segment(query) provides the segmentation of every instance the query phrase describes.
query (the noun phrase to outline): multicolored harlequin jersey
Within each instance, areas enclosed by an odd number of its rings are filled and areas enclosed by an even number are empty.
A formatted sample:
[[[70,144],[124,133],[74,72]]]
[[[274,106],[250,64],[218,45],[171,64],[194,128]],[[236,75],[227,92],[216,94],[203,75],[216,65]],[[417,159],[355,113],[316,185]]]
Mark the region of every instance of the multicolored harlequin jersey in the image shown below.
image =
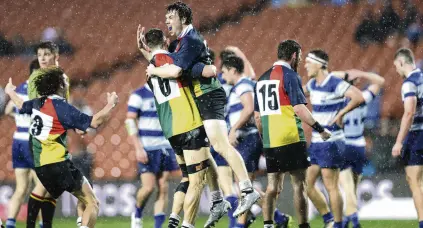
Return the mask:
[[[182,78],[174,79],[164,79],[152,76],[148,81],[148,87],[153,93],[155,98],[157,111],[162,129],[165,136],[167,138],[187,132],[197,128],[203,125],[199,112],[188,84]],[[167,51],[157,51],[153,53],[153,58],[150,62],[157,67],[173,63],[172,59]]]
[[[260,78],[256,84],[255,93],[255,111],[260,112],[262,125],[263,143],[264,148],[274,148],[296,143],[301,141],[305,141],[305,137],[301,121],[294,111],[293,106],[300,104],[306,104],[306,99],[301,86],[301,81],[297,73],[291,69],[290,65],[282,61],[274,62],[273,67],[264,73]]]
[[[83,131],[87,130],[91,123],[92,117],[81,112],[74,107],[67,103],[65,99],[56,95],[51,95],[53,96],[38,98],[24,102],[22,107],[19,111],[20,114],[27,114],[31,115],[31,125],[28,132],[32,135],[32,147],[35,167],[38,167],[67,160],[70,157],[67,148],[67,140],[66,138],[68,129],[78,129]]]

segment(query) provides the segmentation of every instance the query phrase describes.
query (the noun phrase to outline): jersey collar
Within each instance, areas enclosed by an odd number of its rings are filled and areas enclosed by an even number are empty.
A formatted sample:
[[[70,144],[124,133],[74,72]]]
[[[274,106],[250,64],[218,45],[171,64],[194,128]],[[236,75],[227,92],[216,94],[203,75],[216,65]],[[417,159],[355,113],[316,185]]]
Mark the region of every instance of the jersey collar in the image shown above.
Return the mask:
[[[156,54],[169,54],[169,52],[168,51],[159,49],[160,50],[156,50],[152,52],[152,54],[153,58]]]
[[[239,78],[235,84],[236,86],[241,80],[246,79],[247,79],[247,76],[243,75],[243,76]]]
[[[50,99],[64,99],[64,98],[58,95],[54,94],[47,97]]]
[[[178,37],[178,40],[182,39],[185,35],[193,29],[193,25],[191,24],[189,24],[181,33]]]
[[[407,78],[411,76],[412,74],[421,72],[422,71],[418,68],[417,68],[411,72],[407,75]]]
[[[291,69],[290,63],[289,65],[287,62],[286,62],[282,60],[280,60],[276,61],[273,65],[274,66],[279,65],[280,66],[284,66],[290,69]]]

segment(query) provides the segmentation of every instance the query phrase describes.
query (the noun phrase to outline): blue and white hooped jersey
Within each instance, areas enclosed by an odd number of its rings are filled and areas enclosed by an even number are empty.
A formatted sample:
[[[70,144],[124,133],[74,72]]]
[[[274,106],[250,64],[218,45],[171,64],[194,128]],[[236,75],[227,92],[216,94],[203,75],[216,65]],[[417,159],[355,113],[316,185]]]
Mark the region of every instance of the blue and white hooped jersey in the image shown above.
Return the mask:
[[[171,148],[170,144],[163,134],[159,120],[155,104],[154,96],[148,86],[143,86],[132,93],[129,99],[128,104],[128,112],[132,112],[137,113],[138,117],[138,135],[146,151],[159,149],[164,148]]]
[[[351,111],[345,115],[343,121],[344,125],[345,143],[349,145],[360,147],[364,147],[366,144],[364,136],[364,122],[367,115],[367,105],[376,97],[372,92],[368,90],[364,90],[362,93],[365,102],[358,107]]]
[[[410,73],[407,78],[403,81],[401,92],[403,102],[404,101],[406,97],[415,96],[417,99],[417,104],[416,111],[414,117],[414,118],[410,131],[416,131],[423,130],[423,74],[420,69],[416,69]]]
[[[227,113],[226,113],[229,126],[233,127],[240,118],[241,113],[243,108],[240,97],[246,93],[250,93],[253,99],[254,97],[254,92],[255,82],[248,78],[244,76],[245,77],[240,78],[236,84],[230,90],[228,98]],[[259,132],[255,124],[253,115],[248,122],[242,127],[238,131],[240,135],[247,135],[252,133]]]
[[[13,136],[13,139],[18,140],[28,141],[29,139],[29,129],[31,121],[31,116],[26,114],[19,114],[19,111],[16,106],[14,109],[15,117],[15,123],[17,128]],[[28,101],[28,97],[27,88],[28,86],[27,81],[19,85],[15,90],[19,97],[25,101]]]
[[[319,86],[314,78],[309,81],[306,86],[310,94],[310,99],[312,106],[312,114],[315,120],[319,122],[322,126],[330,131],[333,136],[325,142],[331,142],[345,139],[343,130],[338,126],[336,124],[329,126],[330,122],[334,119],[337,114],[345,105],[345,100],[344,95],[350,86],[351,85],[344,80],[330,74],[329,74],[323,82]],[[319,133],[313,130],[311,142],[316,143],[324,142],[321,137]]]
[[[222,73],[219,73],[217,77],[220,82],[222,86],[225,91],[227,97],[229,97],[229,94],[233,86],[229,85],[224,79],[223,80]]]

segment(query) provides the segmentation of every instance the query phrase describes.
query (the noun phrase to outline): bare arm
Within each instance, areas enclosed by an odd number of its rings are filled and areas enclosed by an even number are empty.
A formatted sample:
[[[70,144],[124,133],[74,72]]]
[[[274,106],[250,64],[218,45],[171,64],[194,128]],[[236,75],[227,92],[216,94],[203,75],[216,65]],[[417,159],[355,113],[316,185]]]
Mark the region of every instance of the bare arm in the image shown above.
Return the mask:
[[[371,85],[367,88],[375,95],[377,95],[383,86],[385,82],[385,79],[379,75],[374,73],[368,72],[363,72],[362,77],[370,81]]]
[[[231,130],[231,131],[234,130],[235,131],[245,125],[249,120],[253,114],[254,112],[254,105],[253,96],[252,92],[246,92],[248,93],[244,93],[240,98],[241,102],[243,106],[243,110],[241,112],[239,120],[235,123]]]
[[[173,64],[169,64],[171,65],[166,65],[159,67],[155,67],[151,65],[147,68],[147,75],[152,76],[150,75],[155,75],[162,78],[177,78],[181,76],[182,68],[179,67]]]
[[[416,111],[417,100],[418,99],[414,96],[410,97],[406,97],[404,101],[404,112],[401,121],[400,129],[398,134],[397,136],[396,143],[400,143],[402,144],[406,137],[411,127],[413,120],[414,115]]]
[[[9,101],[5,108],[5,115],[7,115],[12,117],[16,116],[15,115],[14,111],[13,113],[14,105],[13,101]]]
[[[293,107],[294,111],[298,117],[308,125],[311,126],[313,126],[316,122],[311,113],[308,109],[304,104],[298,104]]]
[[[22,108],[24,101],[24,100],[20,98],[16,92],[15,93],[16,86],[13,85],[12,80],[10,77],[8,83],[5,87],[5,93],[9,96],[11,100],[18,109],[22,109]]]
[[[138,137],[137,120],[137,113],[131,112],[127,112],[125,124],[126,124],[127,131],[130,139],[136,150],[138,151],[143,149],[143,145],[141,141]]]
[[[344,115],[360,105],[360,104],[364,102],[364,99],[360,90],[354,86],[350,86],[344,95],[349,98],[350,98],[350,102],[347,105],[347,106],[342,109],[338,114],[344,116]]]
[[[106,106],[100,111],[93,116],[90,126],[93,128],[97,128],[106,121],[109,117],[112,110],[115,106],[118,100],[118,98],[115,92],[111,93],[107,93],[107,98],[108,102]]]
[[[258,78],[256,78],[256,75],[253,67],[251,63],[243,52],[237,47],[231,46],[227,46],[226,49],[234,52],[236,56],[240,57],[244,62],[244,73],[252,79],[258,80]]]

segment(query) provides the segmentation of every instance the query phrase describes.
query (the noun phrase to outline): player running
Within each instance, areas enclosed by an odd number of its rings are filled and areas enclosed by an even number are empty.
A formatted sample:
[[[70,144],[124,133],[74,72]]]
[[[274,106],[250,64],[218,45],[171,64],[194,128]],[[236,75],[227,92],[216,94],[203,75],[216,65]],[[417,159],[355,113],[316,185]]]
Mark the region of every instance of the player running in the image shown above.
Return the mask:
[[[141,181],[141,188],[138,190],[136,198],[136,209],[131,218],[131,228],[142,228],[142,213],[145,205],[156,187],[156,182],[158,186],[158,196],[156,199],[154,207],[154,214],[155,228],[161,228],[166,219],[164,210],[166,210],[168,201],[168,179],[171,172],[179,169],[174,152],[166,138],[164,136],[159,121],[155,105],[154,95],[150,90],[143,86],[132,93],[128,102],[128,107],[127,118],[125,122],[130,139],[135,148],[138,162],[138,169]]]
[[[117,102],[118,97],[115,93],[107,94],[107,105],[99,112],[92,117],[82,113],[72,106],[67,103],[64,97],[67,92],[65,79],[62,70],[56,67],[44,71],[34,82],[35,88],[40,97],[26,102],[19,98],[10,78],[5,90],[18,108],[21,114],[27,114],[31,115],[31,125],[29,131],[32,136],[32,148],[34,160],[35,171],[40,181],[55,200],[65,191],[72,193],[76,197],[85,204],[85,208],[82,223],[82,228],[94,227],[96,222],[99,208],[97,199],[88,181],[79,170],[74,167],[72,162],[69,160],[70,156],[67,150],[66,139],[66,133],[68,129],[78,129],[82,131],[86,131],[88,127],[96,128],[105,122],[110,113]]]
[[[207,180],[211,191],[212,201],[211,214],[204,227],[211,227],[227,212],[230,207],[229,202],[223,200],[223,195],[219,188],[217,180],[216,165],[210,154],[208,140],[197,108],[188,85],[182,78],[176,79],[164,79],[151,75],[148,80],[148,87],[153,92],[156,102],[157,110],[160,122],[164,135],[169,141],[176,153],[178,162],[181,166],[182,170],[186,169],[188,175],[189,183],[183,181],[176,190],[185,193],[183,209],[184,209],[184,221],[182,226],[192,228],[195,224],[195,219],[198,209],[201,193],[204,186],[204,179],[207,175]],[[172,64],[173,62],[169,52],[165,51],[165,37],[162,31],[158,29],[150,29],[145,36],[146,42],[148,46],[153,52],[153,57],[150,63],[155,66],[161,66],[165,64]],[[177,227],[179,220],[179,214],[181,207],[178,207],[178,202],[174,202],[174,206],[169,223],[169,227]]]
[[[194,93],[197,105],[208,137],[213,147],[219,154],[223,156],[233,170],[239,181],[239,187],[242,193],[240,202],[233,215],[237,217],[245,212],[256,202],[260,199],[260,194],[254,189],[250,180],[244,163],[241,156],[238,152],[229,142],[227,132],[227,128],[224,117],[224,109],[226,102],[226,95],[217,78],[207,78],[201,77],[185,79],[190,81],[191,91]],[[177,2],[167,6],[166,22],[171,36],[177,36],[176,44],[176,48],[170,56],[173,60],[173,64],[168,65],[161,67],[152,67],[147,70],[149,75],[156,75],[162,78],[172,78],[179,77],[183,71],[190,70],[195,71],[194,75],[202,75],[204,68],[204,64],[193,65],[199,62],[209,63],[209,58],[208,49],[199,33],[195,29],[192,24],[192,11],[185,3]],[[189,77],[192,74],[182,74]],[[142,30],[140,30],[141,35],[142,37]]]
[[[340,182],[346,196],[346,206],[344,222],[344,227],[348,227],[349,223],[352,222],[354,228],[358,228],[361,227],[358,219],[357,208],[357,191],[358,183],[360,182],[364,164],[366,163],[365,150],[366,142],[363,134],[364,130],[364,121],[367,115],[367,106],[375,97],[383,86],[385,81],[385,79],[378,75],[373,73],[356,70],[333,72],[331,73],[353,85],[358,83],[361,79],[365,79],[370,82],[370,85],[364,90],[362,92],[365,102],[344,116],[343,122],[344,126],[345,142],[346,147],[343,154],[344,160],[344,164],[341,169],[340,178]]]
[[[423,228],[423,146],[422,142],[423,138],[423,76],[421,69],[417,68],[415,62],[413,52],[409,49],[402,48],[397,51],[394,58],[394,64],[397,72],[404,80],[402,86],[401,93],[404,106],[404,113],[401,122],[401,126],[394,146],[392,150],[392,156],[396,157],[401,156],[403,162],[405,166],[406,177],[412,194],[419,221],[419,228]]]
[[[332,136],[325,142],[317,131],[313,130],[309,154],[311,165],[307,171],[307,192],[310,199],[323,217],[325,225],[329,225],[334,222],[334,228],[338,228],[342,227],[343,202],[341,194],[338,186],[340,169],[343,165],[343,159],[341,155],[345,148],[345,139],[343,131],[341,128],[344,115],[362,103],[364,99],[361,93],[358,89],[347,82],[333,75],[328,73],[329,56],[324,50],[313,50],[307,55],[305,67],[309,78],[311,78],[303,89],[306,94],[310,94],[310,99],[313,111],[313,116],[322,126],[330,131]],[[333,216],[330,212],[328,206],[322,193],[315,185],[317,177],[322,174],[323,182],[328,193]],[[345,106],[345,98],[349,98],[350,100]]]

